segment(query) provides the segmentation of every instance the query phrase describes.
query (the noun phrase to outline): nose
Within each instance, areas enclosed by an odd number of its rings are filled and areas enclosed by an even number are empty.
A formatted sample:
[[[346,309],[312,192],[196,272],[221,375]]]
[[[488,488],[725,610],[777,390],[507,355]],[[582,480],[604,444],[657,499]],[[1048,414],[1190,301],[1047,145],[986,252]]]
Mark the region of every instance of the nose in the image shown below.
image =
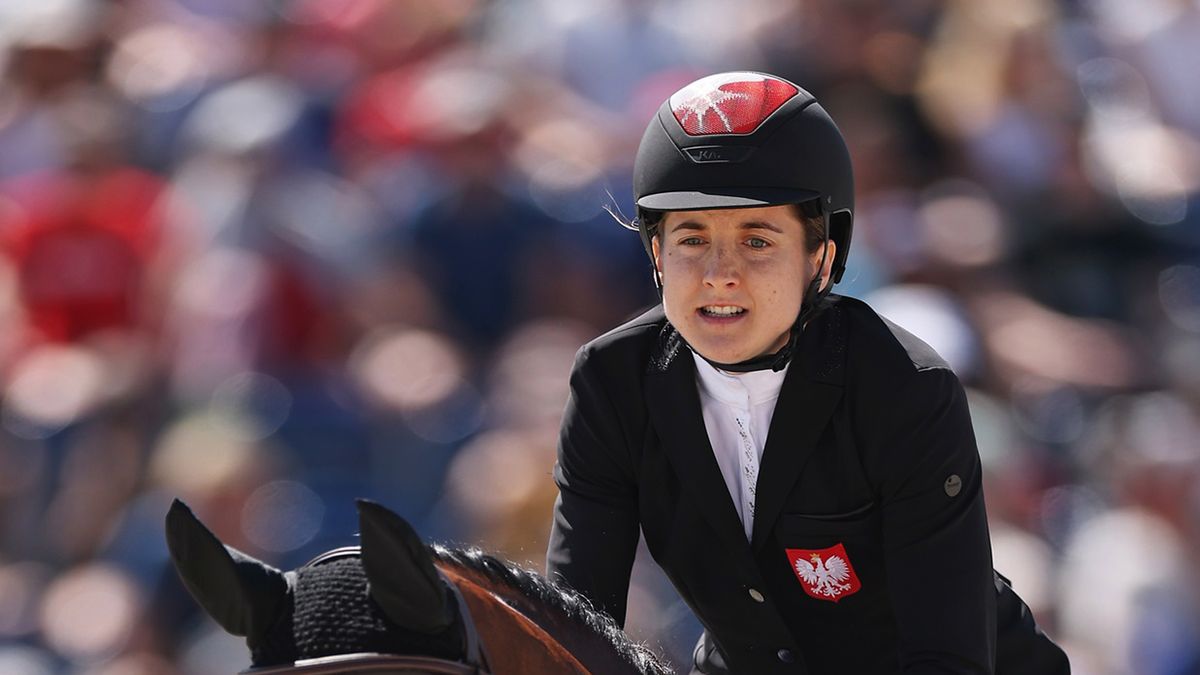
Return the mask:
[[[712,288],[734,288],[740,283],[740,263],[736,255],[725,246],[715,245],[710,248],[704,269],[704,284]]]

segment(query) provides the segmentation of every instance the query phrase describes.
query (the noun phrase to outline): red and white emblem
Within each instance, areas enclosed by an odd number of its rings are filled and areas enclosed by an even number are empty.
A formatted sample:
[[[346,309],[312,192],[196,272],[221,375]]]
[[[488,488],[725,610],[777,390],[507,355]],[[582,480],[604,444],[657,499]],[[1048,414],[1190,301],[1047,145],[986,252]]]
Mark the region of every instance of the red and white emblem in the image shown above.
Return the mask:
[[[861,588],[861,583],[849,561],[849,558],[842,544],[839,543],[832,547],[818,550],[790,549],[785,550],[792,568],[806,593],[814,598],[836,602],[843,598],[858,592]]]
[[[797,87],[781,79],[755,73],[741,72],[719,74],[700,79],[675,93],[670,99],[671,112],[687,134],[693,136],[721,134],[749,134],[757,130],[765,120],[788,100],[798,93]]]

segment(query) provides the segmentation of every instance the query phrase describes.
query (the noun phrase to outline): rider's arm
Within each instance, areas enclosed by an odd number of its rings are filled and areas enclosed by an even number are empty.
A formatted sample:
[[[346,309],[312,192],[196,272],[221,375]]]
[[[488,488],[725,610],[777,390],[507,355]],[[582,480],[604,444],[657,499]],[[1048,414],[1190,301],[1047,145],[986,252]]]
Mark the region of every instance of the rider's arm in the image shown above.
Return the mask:
[[[637,495],[635,477],[617,411],[605,390],[603,370],[589,361],[589,353],[586,348],[578,354],[570,379],[570,395],[562,422],[554,477],[560,491],[555,507],[547,559],[547,574],[565,582],[589,598],[595,606],[609,613],[620,625],[624,625],[629,578],[638,539]]]
[[[954,374],[945,367],[925,369],[912,374],[891,397],[891,408],[880,411],[880,425],[876,429],[882,480],[880,484],[887,577],[899,633],[903,673],[992,673],[995,652],[996,614],[991,553],[981,483],[981,467],[963,389]]]

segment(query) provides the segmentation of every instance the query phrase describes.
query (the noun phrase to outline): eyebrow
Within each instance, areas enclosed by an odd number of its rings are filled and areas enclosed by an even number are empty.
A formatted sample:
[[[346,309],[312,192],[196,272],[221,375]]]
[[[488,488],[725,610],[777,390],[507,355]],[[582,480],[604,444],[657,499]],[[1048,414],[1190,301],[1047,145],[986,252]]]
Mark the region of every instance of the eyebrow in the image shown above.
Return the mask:
[[[739,224],[738,230],[749,230],[764,229],[781,234],[785,233],[782,229],[775,225],[764,221],[750,221]],[[688,220],[679,223],[672,227],[670,231],[673,232],[680,230],[692,230],[701,231],[707,229],[705,225],[692,220]]]

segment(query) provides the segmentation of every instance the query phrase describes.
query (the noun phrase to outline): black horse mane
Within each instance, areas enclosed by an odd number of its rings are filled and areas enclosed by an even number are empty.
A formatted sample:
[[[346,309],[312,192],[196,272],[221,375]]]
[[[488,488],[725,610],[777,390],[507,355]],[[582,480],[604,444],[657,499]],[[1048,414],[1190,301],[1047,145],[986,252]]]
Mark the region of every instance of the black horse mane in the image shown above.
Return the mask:
[[[522,568],[485,553],[477,548],[453,549],[433,544],[430,549],[436,559],[479,572],[512,588],[531,600],[556,609],[578,624],[606,638],[619,655],[644,675],[670,675],[673,671],[649,648],[628,638],[611,616],[595,608],[586,597],[568,587],[556,584],[534,571]]]

